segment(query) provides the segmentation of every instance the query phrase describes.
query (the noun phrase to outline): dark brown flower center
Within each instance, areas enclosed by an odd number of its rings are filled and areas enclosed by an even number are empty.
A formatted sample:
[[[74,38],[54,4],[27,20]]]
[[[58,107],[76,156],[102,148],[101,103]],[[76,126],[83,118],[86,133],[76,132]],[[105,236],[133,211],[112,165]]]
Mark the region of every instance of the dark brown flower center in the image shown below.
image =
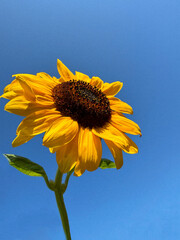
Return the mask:
[[[99,89],[86,82],[80,80],[76,81],[75,80],[71,80],[57,85],[53,88],[52,97],[53,95],[55,105],[57,110],[60,111],[63,116],[68,116],[79,123],[83,128],[88,128],[92,129],[93,128],[102,127],[110,121],[111,115],[111,111],[109,101],[105,94]]]

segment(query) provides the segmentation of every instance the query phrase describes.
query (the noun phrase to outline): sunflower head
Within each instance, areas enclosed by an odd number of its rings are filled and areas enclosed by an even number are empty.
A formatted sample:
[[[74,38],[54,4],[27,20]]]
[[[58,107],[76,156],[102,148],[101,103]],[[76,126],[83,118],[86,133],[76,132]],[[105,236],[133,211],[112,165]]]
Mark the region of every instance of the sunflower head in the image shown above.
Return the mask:
[[[95,85],[94,88],[91,84],[81,80],[73,80],[75,79],[56,85],[53,90],[53,94],[52,94],[56,108],[62,115],[71,117],[73,120],[78,122],[79,126],[90,129],[99,127],[103,127],[104,125],[110,121],[111,115],[111,111],[109,101],[105,94],[99,89]]]
[[[5,106],[5,110],[26,117],[20,124],[17,129],[17,135],[12,144],[15,147],[27,142],[35,136],[44,132],[43,145],[49,148],[52,153],[56,152],[56,158],[60,171],[65,173],[74,168],[75,175],[79,176],[86,170],[92,171],[98,168],[101,160],[102,150],[101,139],[104,139],[112,154],[117,168],[121,167],[123,163],[122,151],[129,153],[137,153],[138,149],[136,145],[125,133],[140,135],[142,134],[138,125],[124,116],[124,113],[129,114],[133,113],[132,108],[126,103],[115,97],[115,96],[121,89],[123,85],[121,82],[105,83],[98,77],[90,77],[80,72],[73,73],[58,59],[57,66],[60,75],[59,79],[52,77],[45,73],[38,73],[37,75],[25,74],[20,74],[14,75],[15,79],[4,90],[4,94],[1,96],[10,100]]]

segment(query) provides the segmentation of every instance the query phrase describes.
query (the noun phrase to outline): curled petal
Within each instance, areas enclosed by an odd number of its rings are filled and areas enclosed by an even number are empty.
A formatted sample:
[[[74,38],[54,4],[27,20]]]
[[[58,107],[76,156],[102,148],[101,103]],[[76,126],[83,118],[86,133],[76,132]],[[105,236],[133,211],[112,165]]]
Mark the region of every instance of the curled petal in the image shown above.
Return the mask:
[[[8,91],[10,92],[7,92],[1,95],[0,98],[3,98],[11,100],[12,99],[18,96],[18,94],[17,93],[13,91]]]
[[[58,83],[58,81],[55,81],[53,77],[52,79],[48,74],[48,76],[44,75],[46,74],[40,73],[36,75],[26,74],[20,74],[12,75],[17,78],[14,80],[18,80],[20,79],[28,84],[31,88],[35,94],[40,95],[51,95],[53,87],[57,85]]]
[[[23,91],[24,92],[22,87],[19,82],[20,81],[17,81],[16,79],[12,81],[11,84],[7,85],[4,89],[4,94],[0,96],[2,97],[10,100],[18,96],[23,95]]]
[[[31,101],[35,101],[36,99],[34,92],[31,87],[26,83],[28,82],[26,82],[20,77],[17,78],[17,79],[19,82],[24,91],[24,95],[27,100]]]

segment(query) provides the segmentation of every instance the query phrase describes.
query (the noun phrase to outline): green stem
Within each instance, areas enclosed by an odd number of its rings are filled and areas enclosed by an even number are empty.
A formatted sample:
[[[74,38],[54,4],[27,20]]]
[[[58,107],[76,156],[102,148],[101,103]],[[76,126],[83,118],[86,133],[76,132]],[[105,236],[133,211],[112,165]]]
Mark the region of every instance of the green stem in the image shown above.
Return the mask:
[[[61,218],[64,231],[67,240],[71,240],[70,230],[68,218],[66,208],[64,203],[63,194],[62,183],[61,185],[62,179],[62,172],[61,174],[58,168],[55,180],[55,188],[54,193],[55,191],[56,200],[59,211]]]

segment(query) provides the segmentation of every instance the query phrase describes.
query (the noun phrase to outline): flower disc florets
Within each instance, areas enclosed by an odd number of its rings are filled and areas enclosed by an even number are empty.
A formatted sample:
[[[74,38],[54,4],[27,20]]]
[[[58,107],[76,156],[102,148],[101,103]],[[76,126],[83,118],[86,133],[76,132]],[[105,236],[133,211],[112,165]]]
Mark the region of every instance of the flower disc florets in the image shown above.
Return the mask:
[[[80,127],[92,129],[93,128],[102,127],[111,120],[111,111],[109,101],[105,94],[99,89],[86,82],[80,80],[76,81],[75,80],[71,80],[57,85],[53,88],[53,92],[52,94],[56,108],[64,116],[68,116],[79,123]]]

